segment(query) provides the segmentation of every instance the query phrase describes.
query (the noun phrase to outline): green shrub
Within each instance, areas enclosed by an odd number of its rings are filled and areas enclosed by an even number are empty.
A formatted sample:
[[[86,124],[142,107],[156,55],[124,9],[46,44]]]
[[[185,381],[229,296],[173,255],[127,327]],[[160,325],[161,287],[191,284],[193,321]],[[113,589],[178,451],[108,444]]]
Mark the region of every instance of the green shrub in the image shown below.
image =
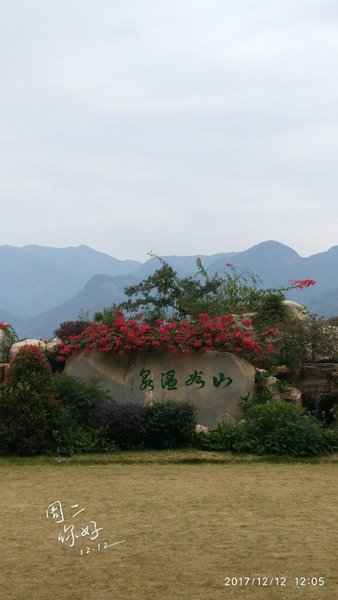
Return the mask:
[[[49,365],[39,347],[27,345],[21,348],[12,360],[6,375],[4,384],[0,385],[0,452],[24,455],[40,454],[49,451],[53,448],[53,432],[64,411],[63,407],[56,397],[52,382],[52,378]]]
[[[52,450],[54,446],[53,430],[57,427],[59,420],[62,416],[63,408],[51,391],[37,391],[27,382],[15,385],[0,385],[0,452],[4,454],[31,455],[41,454]]]
[[[317,455],[338,450],[338,429],[325,430],[315,418],[308,414],[301,408],[289,403],[268,402],[268,403],[254,405],[247,409],[244,420],[237,424],[220,423],[216,430],[198,434],[195,438],[196,447],[206,450],[244,452],[259,454],[302,456]]]
[[[93,318],[95,323],[103,324],[109,327],[112,326],[119,314],[118,308],[114,303],[111,307],[105,308],[100,312],[95,313]]]
[[[323,429],[323,432],[327,449],[330,452],[338,452],[338,428],[336,427],[329,427],[331,428]]]
[[[113,441],[120,449],[133,449],[143,447],[155,449],[184,447],[192,444],[196,423],[196,411],[193,406],[185,402],[165,401],[146,406],[137,404],[112,402],[104,406],[100,412],[99,422],[107,431],[109,440]]]
[[[53,431],[53,436],[55,440],[56,452],[62,455],[67,455],[85,453],[94,453],[111,452],[116,450],[116,445],[110,441],[107,432],[104,428],[87,428],[82,426],[75,422],[63,423],[63,426],[58,430]]]
[[[0,388],[0,452],[4,454],[34,455],[63,450],[67,453],[78,452],[98,452],[115,448],[110,442],[106,430],[98,426],[98,412],[110,399],[110,394],[94,381],[88,381],[64,375],[53,375],[49,364],[41,349],[35,346],[24,346],[14,357],[6,375],[5,382]]]
[[[143,410],[143,406],[139,404],[129,403],[120,403],[112,401],[101,408],[99,415],[99,423],[107,432],[108,439],[116,444],[120,449],[134,449],[144,445],[144,429],[142,416]]]
[[[324,317],[319,317],[315,314],[310,314],[307,318],[303,320],[298,317],[293,316],[287,319],[280,330],[274,345],[280,353],[280,360],[292,368],[296,370],[300,367],[301,363],[308,362],[315,362],[321,357],[328,357],[333,361],[337,355],[337,334],[334,328],[330,327],[327,321]]]
[[[253,394],[248,397],[243,399],[242,404],[245,413],[252,406],[259,404],[265,404],[271,402],[273,398],[271,391],[267,387],[267,381],[270,376],[270,372],[266,370],[262,372],[257,370],[255,377],[255,383],[254,390]]]
[[[99,412],[111,399],[109,392],[104,389],[100,383],[94,380],[87,380],[63,374],[53,375],[53,380],[56,397],[65,409],[60,417],[53,432],[56,447],[58,452],[62,451],[68,453],[84,453],[109,451],[116,448],[110,442],[108,434],[105,428],[99,426]]]
[[[282,290],[273,290],[260,294],[255,313],[253,319],[253,323],[256,328],[259,331],[277,323],[284,323],[290,313],[290,310],[284,302],[285,297]]]
[[[247,452],[252,453],[254,448],[256,447],[257,441],[246,428],[244,422],[242,422],[235,424],[220,422],[215,430],[211,430],[208,434],[203,432],[196,434],[195,439],[195,446],[200,449],[211,451],[229,451],[241,453]]]
[[[51,377],[51,367],[43,352],[39,346],[31,345],[26,345],[21,347],[14,356],[6,373],[5,383],[10,386],[15,386],[20,385],[26,382],[36,391],[51,390],[52,386]]]
[[[53,383],[57,399],[61,402],[71,420],[82,426],[90,428],[94,428],[98,425],[99,419],[99,414],[102,407],[108,404],[111,400],[111,395],[96,379],[88,380],[63,374],[55,374],[53,377]]]
[[[221,422],[218,425],[216,430],[212,430],[209,432],[201,432],[196,434],[194,438],[194,443],[199,449],[211,451],[229,451],[233,449],[233,440],[234,432],[236,429],[236,425]]]
[[[286,402],[271,402],[266,404],[260,404],[250,407],[245,414],[244,428],[246,432],[253,441],[254,445],[252,452],[260,454],[271,454],[300,456],[320,454],[327,450],[323,428],[315,418],[305,412],[302,408]]]
[[[158,402],[144,407],[143,412],[143,419],[145,435],[145,445],[150,448],[157,449],[165,449],[186,447],[192,444],[195,432],[197,411],[194,406],[186,402],[173,401],[169,401]]]

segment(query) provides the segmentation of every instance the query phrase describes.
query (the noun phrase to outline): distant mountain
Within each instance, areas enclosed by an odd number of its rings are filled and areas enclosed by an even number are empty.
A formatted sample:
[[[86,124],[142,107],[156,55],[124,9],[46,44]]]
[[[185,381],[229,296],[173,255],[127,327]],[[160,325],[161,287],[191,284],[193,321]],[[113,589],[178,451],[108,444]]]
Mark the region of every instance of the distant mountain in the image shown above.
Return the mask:
[[[0,319],[12,323],[20,337],[49,337],[62,321],[76,319],[80,311],[89,310],[91,314],[123,300],[125,287],[144,279],[155,271],[161,264],[153,257],[143,263],[135,261],[121,261],[108,255],[94,250],[87,246],[64,248],[48,248],[41,246],[31,245],[20,248],[9,246],[0,246]],[[242,252],[229,252],[200,257],[209,274],[224,273],[228,261],[240,272],[251,273],[260,277],[262,287],[285,287],[291,279],[316,279],[316,285],[308,289],[287,292],[286,296],[306,306],[312,312],[326,316],[338,315],[338,246],[334,246],[327,251],[304,258],[286,245],[270,240],[256,245]],[[196,274],[196,256],[165,256],[165,260],[182,276]]]
[[[75,297],[32,318],[24,320],[16,319],[11,322],[21,338],[48,338],[53,337],[53,333],[60,323],[77,319],[80,312],[89,312],[90,316],[115,303],[120,303],[125,299],[124,288],[137,282],[138,280],[130,276],[119,276],[114,278],[107,275],[96,275],[89,280],[84,287]]]
[[[135,261],[121,261],[85,246],[65,248],[52,248],[32,245],[19,248],[8,246],[0,246],[0,304],[3,309],[15,314],[19,318],[28,318],[36,315],[75,296],[80,289],[85,285],[89,278],[100,273],[115,276],[128,274],[142,263]]]
[[[261,281],[260,287],[268,288],[279,287],[286,287],[290,280],[305,279],[312,279],[316,280],[316,285],[307,289],[290,291],[286,293],[286,297],[307,306],[310,311],[327,316],[338,313],[338,298],[337,291],[334,291],[334,284],[338,285],[338,245],[325,252],[305,258],[301,257],[293,250],[287,246],[275,241],[266,241],[254,246],[243,252],[236,253],[231,261],[238,270],[258,275]],[[208,269],[209,273],[223,272],[225,266],[222,258],[210,264]],[[328,297],[328,289],[332,290]]]
[[[77,274],[82,280],[86,281],[95,274],[101,273],[114,276],[129,274],[142,265],[142,263],[131,260],[119,260],[104,253],[96,251],[86,245],[81,245],[77,247],[61,248],[44,247],[35,245],[29,245],[21,248],[26,254],[47,260],[51,263],[63,269]]]
[[[0,307],[0,321],[8,323],[13,324],[16,319],[15,315]]]
[[[243,252],[239,252],[232,256],[227,255],[227,259],[235,266],[238,271],[242,271],[258,275],[261,279],[264,287],[270,287],[286,285],[290,279],[301,278],[296,276],[300,271],[303,259],[293,250],[287,246],[278,242],[272,241],[267,241],[254,246]],[[222,273],[225,269],[224,256],[209,264],[208,271],[211,273]]]
[[[338,287],[336,288],[327,290],[321,294],[317,296],[313,296],[310,300],[307,305],[308,309],[313,313],[324,316],[338,316]]]

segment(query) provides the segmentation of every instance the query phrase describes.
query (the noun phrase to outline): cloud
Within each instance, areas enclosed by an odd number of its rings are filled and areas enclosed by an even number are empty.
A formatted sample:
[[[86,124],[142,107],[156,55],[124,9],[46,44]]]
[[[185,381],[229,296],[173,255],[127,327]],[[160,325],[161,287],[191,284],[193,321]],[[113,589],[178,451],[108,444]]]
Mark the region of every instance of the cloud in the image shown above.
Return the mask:
[[[1,70],[0,127],[3,142],[0,155],[3,172],[0,189],[3,200],[4,243],[71,245],[84,243],[123,258],[143,258],[151,247],[160,254],[207,253],[241,249],[264,239],[277,239],[307,253],[323,250],[338,242],[335,230],[337,186],[336,165],[338,131],[336,58],[338,47],[338,6],[331,0],[229,0],[172,0],[147,0],[143,2],[107,0],[61,0],[55,5],[39,0],[24,3],[14,0],[2,4],[0,31]]]

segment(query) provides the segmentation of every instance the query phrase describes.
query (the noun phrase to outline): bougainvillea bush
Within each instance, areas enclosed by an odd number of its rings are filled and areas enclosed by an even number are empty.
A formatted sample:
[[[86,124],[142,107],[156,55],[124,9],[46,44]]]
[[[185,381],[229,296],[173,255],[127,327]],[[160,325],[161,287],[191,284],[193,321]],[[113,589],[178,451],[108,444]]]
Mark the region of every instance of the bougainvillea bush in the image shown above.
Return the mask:
[[[218,351],[235,353],[251,362],[262,363],[273,349],[274,321],[286,315],[287,309],[283,303],[285,290],[302,289],[316,283],[311,279],[289,281],[288,287],[268,290],[258,289],[256,276],[239,272],[231,263],[226,263],[227,270],[223,276],[215,274],[210,278],[200,259],[196,260],[197,272],[195,276],[181,278],[173,268],[162,258],[152,255],[160,261],[161,267],[145,280],[124,290],[128,300],[94,315],[94,321],[80,331],[71,331],[66,327],[60,346],[51,352],[50,359],[53,364],[61,364],[70,356],[82,351],[114,352],[119,355],[128,355],[135,352],[159,349],[186,354],[196,351]],[[248,311],[256,315],[254,327],[249,319],[243,318]],[[145,312],[134,314],[138,309]]]
[[[67,341],[61,344],[51,352],[57,353],[57,360],[62,361],[82,350],[88,352],[95,350],[102,352],[114,352],[121,356],[138,351],[147,351],[155,348],[159,348],[176,353],[189,354],[196,351],[218,351],[235,353],[253,362],[261,361],[264,353],[272,350],[272,345],[268,340],[274,332],[273,328],[269,328],[262,332],[259,340],[255,337],[255,333],[250,320],[237,318],[231,314],[213,317],[205,313],[200,314],[197,320],[192,321],[184,320],[174,320],[167,322],[157,319],[152,325],[141,320],[141,314],[134,318],[127,318],[122,311],[117,309],[115,319],[111,325],[92,323],[83,331],[77,335],[70,336]]]

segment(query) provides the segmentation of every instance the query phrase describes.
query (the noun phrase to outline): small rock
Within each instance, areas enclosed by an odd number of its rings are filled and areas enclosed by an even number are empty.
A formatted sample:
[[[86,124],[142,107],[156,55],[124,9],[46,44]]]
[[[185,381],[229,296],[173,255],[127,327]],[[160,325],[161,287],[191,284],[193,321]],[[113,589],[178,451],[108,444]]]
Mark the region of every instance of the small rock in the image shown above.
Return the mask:
[[[290,402],[296,405],[297,406],[302,406],[302,395],[301,391],[297,388],[293,386],[291,386],[285,390],[281,392],[282,400]]]
[[[292,372],[292,369],[286,365],[280,365],[276,367],[276,372],[279,374],[288,374]]]
[[[195,429],[196,433],[209,433],[209,431],[208,427],[207,427],[197,424]]]

